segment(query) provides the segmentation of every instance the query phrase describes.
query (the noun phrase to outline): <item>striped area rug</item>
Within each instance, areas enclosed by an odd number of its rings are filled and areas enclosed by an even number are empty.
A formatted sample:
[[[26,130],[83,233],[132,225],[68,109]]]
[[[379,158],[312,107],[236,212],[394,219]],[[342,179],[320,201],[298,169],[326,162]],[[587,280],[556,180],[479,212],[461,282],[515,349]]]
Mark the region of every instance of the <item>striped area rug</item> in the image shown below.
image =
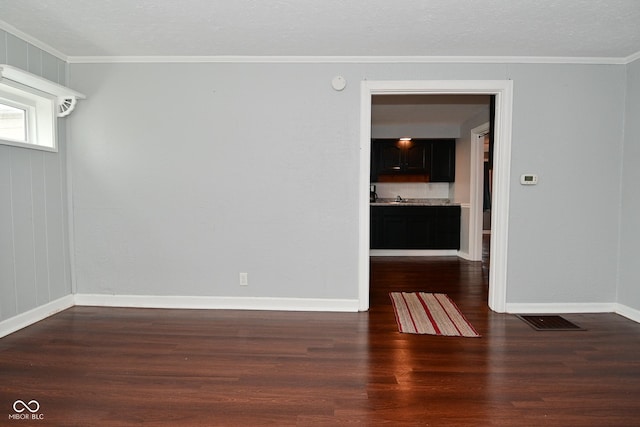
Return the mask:
[[[389,294],[392,301],[399,330],[403,333],[424,334],[451,336],[476,337],[480,336],[460,311],[455,304],[446,294],[428,293],[421,292],[417,293],[393,292]]]

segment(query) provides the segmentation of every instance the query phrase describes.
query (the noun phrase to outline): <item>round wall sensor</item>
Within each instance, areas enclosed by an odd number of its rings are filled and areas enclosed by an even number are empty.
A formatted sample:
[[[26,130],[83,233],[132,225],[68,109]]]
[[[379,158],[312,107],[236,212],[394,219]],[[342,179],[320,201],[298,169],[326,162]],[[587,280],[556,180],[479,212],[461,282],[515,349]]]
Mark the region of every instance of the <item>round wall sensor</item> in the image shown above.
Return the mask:
[[[346,86],[346,80],[341,76],[337,76],[332,79],[332,87],[337,91],[342,91]]]

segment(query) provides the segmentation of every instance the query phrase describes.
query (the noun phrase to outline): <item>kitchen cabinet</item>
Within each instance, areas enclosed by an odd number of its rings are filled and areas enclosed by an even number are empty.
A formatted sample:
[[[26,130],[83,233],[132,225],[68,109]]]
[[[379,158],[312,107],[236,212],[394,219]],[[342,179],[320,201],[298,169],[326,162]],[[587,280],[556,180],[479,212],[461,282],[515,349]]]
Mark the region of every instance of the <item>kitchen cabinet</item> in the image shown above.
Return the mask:
[[[379,142],[376,141],[372,146],[378,157],[377,162],[378,174],[411,174],[418,173],[423,174],[428,172],[430,149],[429,144],[422,141],[411,141],[383,140]]]
[[[455,182],[455,140],[439,140],[437,141],[433,141],[430,146],[431,152],[430,182]]]
[[[451,139],[438,140],[422,139],[417,139],[409,141],[404,141],[396,139],[373,139],[371,147],[371,182],[453,182],[455,178],[455,140]]]
[[[370,249],[460,249],[460,205],[426,206],[395,205],[393,206],[370,206],[371,221],[370,230]]]

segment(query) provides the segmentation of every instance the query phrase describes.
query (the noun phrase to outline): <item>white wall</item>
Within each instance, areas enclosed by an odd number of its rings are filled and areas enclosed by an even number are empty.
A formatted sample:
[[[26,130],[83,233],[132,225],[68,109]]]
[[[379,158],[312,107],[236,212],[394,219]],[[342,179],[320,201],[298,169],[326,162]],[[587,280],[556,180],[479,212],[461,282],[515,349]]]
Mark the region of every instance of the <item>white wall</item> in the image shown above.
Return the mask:
[[[15,147],[0,145],[0,321],[6,320],[67,295],[71,294],[67,221],[66,156],[65,120],[61,118],[58,122],[58,134],[59,153],[54,153]],[[66,84],[66,63],[12,35],[0,30],[0,64],[8,64],[28,71],[60,84]]]
[[[617,265],[620,165],[624,106],[625,66],[468,64],[70,64],[70,86],[89,95],[72,117],[70,157],[73,163],[74,211],[78,292],[112,294],[255,296],[318,298],[357,298],[359,119],[359,82],[363,80],[448,80],[513,79],[514,99],[508,285],[508,302],[614,302]],[[526,171],[540,174],[539,186],[522,188],[517,177]],[[329,83],[334,75],[344,75],[349,83],[344,92],[333,92]],[[249,272],[249,287],[238,287],[238,272]]]
[[[627,66],[626,107],[625,134],[625,141],[623,157],[623,178],[622,209],[620,233],[621,238],[620,251],[621,251],[618,302],[636,310],[640,310],[640,271],[637,266],[640,258],[640,192],[638,188],[640,181],[640,120],[637,120],[640,116],[640,59]]]

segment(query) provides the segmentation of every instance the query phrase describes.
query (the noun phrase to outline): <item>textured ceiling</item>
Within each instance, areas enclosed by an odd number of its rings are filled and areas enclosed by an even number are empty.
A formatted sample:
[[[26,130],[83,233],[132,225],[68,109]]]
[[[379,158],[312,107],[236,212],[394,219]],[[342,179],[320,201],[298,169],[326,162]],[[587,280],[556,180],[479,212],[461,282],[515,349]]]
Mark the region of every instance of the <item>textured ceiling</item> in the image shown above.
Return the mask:
[[[450,56],[587,57],[610,58],[626,58],[640,51],[640,0],[292,0],[55,0],[0,0],[0,20],[5,22],[4,28],[13,28],[42,42],[68,57],[105,56]]]

